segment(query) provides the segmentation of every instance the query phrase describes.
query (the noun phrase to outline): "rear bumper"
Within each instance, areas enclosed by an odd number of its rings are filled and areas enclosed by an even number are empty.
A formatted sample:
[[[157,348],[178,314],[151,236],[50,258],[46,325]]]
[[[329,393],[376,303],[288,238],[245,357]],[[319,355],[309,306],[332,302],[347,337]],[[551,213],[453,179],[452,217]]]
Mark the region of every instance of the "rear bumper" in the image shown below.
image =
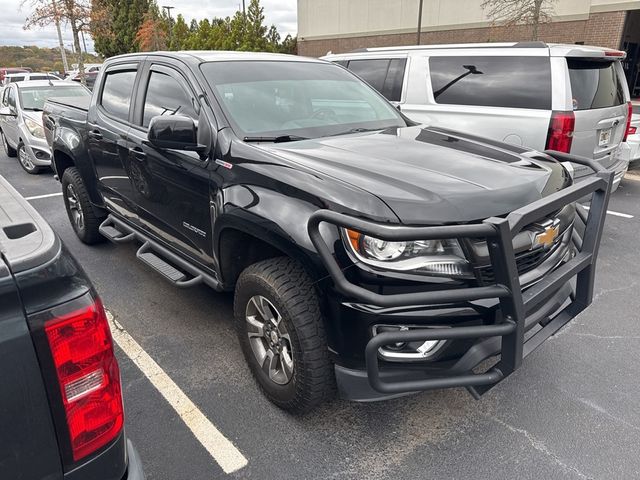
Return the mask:
[[[443,309],[460,304],[487,301],[496,302],[496,308],[491,316],[470,324],[442,322],[428,328],[423,320],[418,327],[400,330],[385,331],[370,335],[363,352],[365,369],[337,361],[336,374],[338,385],[343,395],[354,400],[366,401],[393,397],[430,389],[466,387],[476,395],[481,395],[504,379],[521,366],[523,359],[588,306],[592,300],[596,260],[614,175],[591,160],[561,154],[557,159],[574,161],[588,166],[597,172],[595,176],[513,212],[505,218],[490,218],[479,224],[430,227],[408,227],[379,224],[324,210],[316,212],[309,220],[308,233],[333,282],[334,287],[347,301],[376,308],[425,309],[430,308]],[[373,292],[348,281],[320,233],[321,222],[347,228],[390,241],[402,241],[451,238],[486,238],[495,277],[495,284],[481,287],[463,287],[405,293],[383,294]],[[588,214],[579,209],[579,217],[585,224],[584,236],[575,240],[578,253],[527,289],[521,288],[513,247],[513,238],[527,226],[557,210],[584,197],[591,197],[591,207]],[[407,364],[397,367],[382,362],[381,349],[404,343],[429,341],[469,342],[471,346],[458,357],[446,362]],[[501,357],[496,364],[479,373],[479,364],[495,354]],[[570,285],[575,277],[575,294]]]

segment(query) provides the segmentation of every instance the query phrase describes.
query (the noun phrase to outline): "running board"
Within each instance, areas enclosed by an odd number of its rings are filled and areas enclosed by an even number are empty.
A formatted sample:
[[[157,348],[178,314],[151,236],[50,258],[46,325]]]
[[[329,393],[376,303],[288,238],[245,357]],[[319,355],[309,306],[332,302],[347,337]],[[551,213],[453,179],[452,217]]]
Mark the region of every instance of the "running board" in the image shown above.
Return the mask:
[[[193,265],[181,257],[126,223],[110,215],[99,227],[100,233],[114,243],[122,243],[137,240],[143,243],[136,253],[136,257],[143,263],[154,270],[176,287],[185,288],[203,283],[218,291],[222,290],[220,283],[214,276]]]

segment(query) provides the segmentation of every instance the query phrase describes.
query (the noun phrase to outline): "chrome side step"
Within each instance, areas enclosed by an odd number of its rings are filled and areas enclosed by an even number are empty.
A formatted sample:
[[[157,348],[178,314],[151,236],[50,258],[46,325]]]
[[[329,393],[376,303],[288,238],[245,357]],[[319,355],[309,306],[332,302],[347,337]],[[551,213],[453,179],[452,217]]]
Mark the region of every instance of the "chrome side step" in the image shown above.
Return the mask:
[[[99,227],[100,233],[114,243],[122,243],[137,240],[143,243],[136,253],[136,257],[142,262],[154,270],[176,287],[185,288],[203,283],[218,291],[223,290],[217,278],[193,265],[146,235],[110,214]]]

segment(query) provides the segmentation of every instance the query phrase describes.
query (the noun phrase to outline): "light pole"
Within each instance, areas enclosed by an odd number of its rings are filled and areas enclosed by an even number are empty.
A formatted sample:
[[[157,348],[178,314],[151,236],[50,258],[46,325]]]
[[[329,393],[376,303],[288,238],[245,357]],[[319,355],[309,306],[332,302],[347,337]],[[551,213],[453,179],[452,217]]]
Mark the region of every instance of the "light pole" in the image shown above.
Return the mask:
[[[171,10],[175,8],[176,7],[170,6],[162,6],[163,9],[166,10],[168,18],[169,18],[169,48],[171,48],[173,29],[173,21],[171,15]]]
[[[418,22],[417,33],[417,45],[420,45],[421,41],[421,32],[422,20],[423,4],[423,0],[419,0]]]

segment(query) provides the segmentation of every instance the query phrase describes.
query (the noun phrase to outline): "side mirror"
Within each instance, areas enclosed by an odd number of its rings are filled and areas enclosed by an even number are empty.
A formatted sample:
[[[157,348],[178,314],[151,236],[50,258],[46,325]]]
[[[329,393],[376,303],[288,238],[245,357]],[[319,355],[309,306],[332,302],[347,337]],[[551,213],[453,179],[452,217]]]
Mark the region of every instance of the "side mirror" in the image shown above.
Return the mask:
[[[152,118],[149,125],[148,138],[149,143],[155,147],[161,149],[170,149],[190,151],[194,151],[202,154],[208,150],[208,146],[199,144],[197,140],[197,128],[193,119],[189,117],[180,115],[172,115],[168,116],[157,116]]]
[[[0,116],[4,116],[15,117],[17,116],[16,112],[12,107],[8,106],[0,108]]]

